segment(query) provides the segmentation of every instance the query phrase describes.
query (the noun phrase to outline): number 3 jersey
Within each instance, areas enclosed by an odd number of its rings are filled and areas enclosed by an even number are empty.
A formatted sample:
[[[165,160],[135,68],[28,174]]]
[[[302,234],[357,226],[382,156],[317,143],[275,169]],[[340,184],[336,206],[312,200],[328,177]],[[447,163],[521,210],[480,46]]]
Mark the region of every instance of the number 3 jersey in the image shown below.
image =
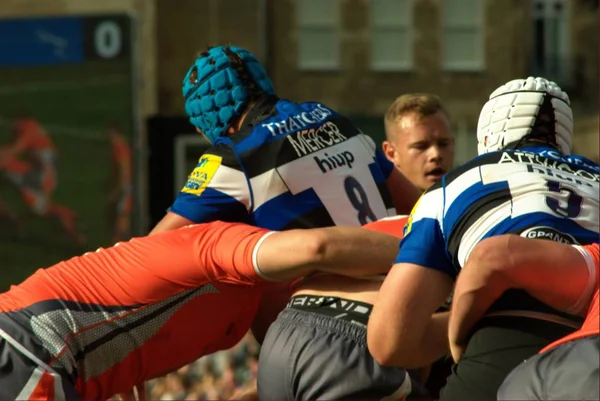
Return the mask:
[[[262,227],[277,230],[343,225],[357,226],[395,214],[386,181],[393,167],[376,147],[372,139],[365,135],[348,119],[322,104],[310,102],[299,104],[284,100],[270,99],[254,108],[245,119],[245,126],[232,136],[219,138],[200,159],[170,211],[197,223],[216,220],[245,222]]]
[[[455,278],[475,246],[484,238],[509,233],[517,234],[529,238],[545,239],[574,244],[589,244],[599,241],[599,179],[600,169],[598,165],[580,156],[562,156],[552,148],[526,148],[521,150],[509,150],[482,155],[451,172],[423,195],[415,206],[409,218],[396,262],[412,263],[441,271]]]

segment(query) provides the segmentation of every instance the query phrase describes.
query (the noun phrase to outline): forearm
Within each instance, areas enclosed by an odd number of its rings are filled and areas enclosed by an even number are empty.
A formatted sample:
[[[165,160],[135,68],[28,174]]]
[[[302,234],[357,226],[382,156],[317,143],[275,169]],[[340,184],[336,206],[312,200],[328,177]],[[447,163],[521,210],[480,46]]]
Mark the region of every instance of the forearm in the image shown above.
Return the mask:
[[[431,318],[427,326],[418,349],[420,358],[415,359],[414,366],[408,366],[405,368],[420,368],[431,364],[448,353],[449,349],[447,333],[448,333],[449,312],[443,312],[441,313],[435,313]]]
[[[585,312],[585,310],[574,310],[575,304],[580,302],[584,292],[591,296],[591,286],[595,280],[595,271],[593,261],[589,260],[580,251],[572,246],[546,240],[528,239],[513,235],[508,235],[499,237],[487,239],[478,246],[470,257],[471,261],[469,269],[474,269],[486,274],[489,270],[496,285],[506,280],[505,289],[514,288],[524,290],[537,299],[556,309],[573,313]]]
[[[419,369],[428,366],[448,353],[449,349],[447,336],[449,312],[443,312],[432,315],[427,325],[424,333],[418,345],[409,349],[403,348],[397,348],[390,359],[386,361],[385,365],[402,367],[408,369]]]
[[[457,352],[460,346],[464,345],[475,324],[481,319],[492,305],[502,294],[507,288],[507,282],[501,279],[499,275],[492,272],[488,271],[486,275],[478,275],[479,272],[468,269],[463,269],[455,287],[448,326],[448,339],[450,344],[453,349],[453,356],[458,360]]]
[[[276,281],[284,281],[299,278],[315,271],[321,271],[336,274],[351,276],[361,276],[378,274],[387,272],[393,263],[398,249],[399,239],[389,235],[375,232],[356,227],[331,227],[326,228],[307,230],[295,230],[274,233],[265,239],[256,252],[257,267],[265,278]]]
[[[386,234],[370,231],[360,228],[338,227],[325,228],[326,234],[322,255],[311,264],[311,268],[336,274],[351,276],[360,276],[387,273],[391,267],[397,255],[400,240],[396,237]]]

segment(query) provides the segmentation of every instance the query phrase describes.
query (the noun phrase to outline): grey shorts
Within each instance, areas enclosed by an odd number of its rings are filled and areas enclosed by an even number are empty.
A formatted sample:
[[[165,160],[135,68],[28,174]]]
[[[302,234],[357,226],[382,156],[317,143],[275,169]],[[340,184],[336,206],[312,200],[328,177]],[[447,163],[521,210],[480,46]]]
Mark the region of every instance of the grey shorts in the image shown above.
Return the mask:
[[[537,354],[515,368],[507,377],[498,392],[498,400],[600,400],[599,368],[600,354],[600,341],[599,336],[592,336],[572,341],[561,345],[542,354]]]
[[[333,313],[328,309],[317,305],[311,309],[295,309],[289,305],[270,327],[261,348],[258,373],[258,391],[260,400],[269,401],[304,400],[380,400],[402,400],[414,387],[407,372],[403,369],[380,366],[371,356],[368,350],[366,340],[366,320],[349,318],[352,314],[339,309]],[[348,302],[337,298],[326,299]]]

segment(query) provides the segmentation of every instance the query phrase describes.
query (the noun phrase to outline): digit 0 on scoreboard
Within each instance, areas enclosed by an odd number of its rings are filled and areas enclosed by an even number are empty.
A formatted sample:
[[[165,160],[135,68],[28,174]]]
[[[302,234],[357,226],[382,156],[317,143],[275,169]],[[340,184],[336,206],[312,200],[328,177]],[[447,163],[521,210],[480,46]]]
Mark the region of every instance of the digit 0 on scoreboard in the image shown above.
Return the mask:
[[[132,39],[131,28],[132,26],[131,17],[127,15],[108,15],[100,16],[84,17],[84,40],[85,56],[87,60],[127,60],[131,59]]]

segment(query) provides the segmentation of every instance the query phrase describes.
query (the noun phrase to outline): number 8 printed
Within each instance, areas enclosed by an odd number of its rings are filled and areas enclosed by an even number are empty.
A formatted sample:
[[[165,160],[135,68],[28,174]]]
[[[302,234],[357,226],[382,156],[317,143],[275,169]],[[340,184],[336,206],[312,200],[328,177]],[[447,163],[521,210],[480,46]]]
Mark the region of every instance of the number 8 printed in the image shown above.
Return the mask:
[[[357,216],[361,225],[366,225],[369,221],[376,221],[377,219],[369,204],[367,195],[364,189],[358,180],[352,176],[348,176],[344,181],[344,189],[352,205],[358,213]]]

